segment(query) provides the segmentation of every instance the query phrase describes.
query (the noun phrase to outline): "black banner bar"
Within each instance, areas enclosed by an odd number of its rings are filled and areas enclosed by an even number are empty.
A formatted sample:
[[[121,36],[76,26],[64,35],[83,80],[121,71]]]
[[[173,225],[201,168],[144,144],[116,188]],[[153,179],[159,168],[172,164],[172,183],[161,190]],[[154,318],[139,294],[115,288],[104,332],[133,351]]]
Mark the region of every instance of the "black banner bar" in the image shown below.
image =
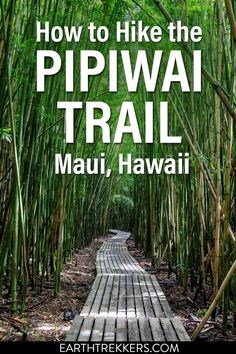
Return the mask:
[[[122,343],[88,342],[84,343],[64,342],[0,342],[0,353],[7,353],[7,351],[19,351],[25,354],[30,353],[35,353],[39,352],[43,354],[69,353],[161,353],[176,353],[191,354],[194,352],[201,354],[208,354],[214,351],[226,354],[236,352],[236,342],[231,341],[223,342],[203,342],[197,341],[195,342],[162,342]]]

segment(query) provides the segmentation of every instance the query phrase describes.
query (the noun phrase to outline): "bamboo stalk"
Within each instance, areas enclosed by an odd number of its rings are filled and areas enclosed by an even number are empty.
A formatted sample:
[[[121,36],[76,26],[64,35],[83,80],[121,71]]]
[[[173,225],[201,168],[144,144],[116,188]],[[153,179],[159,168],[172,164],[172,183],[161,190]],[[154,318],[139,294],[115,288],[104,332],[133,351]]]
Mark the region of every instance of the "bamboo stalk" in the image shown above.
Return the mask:
[[[225,4],[226,10],[228,17],[231,29],[232,36],[233,38],[234,45],[236,48],[236,23],[235,16],[231,0],[225,0]]]
[[[214,266],[213,273],[214,277],[213,288],[213,296],[215,296],[217,292],[218,288],[219,276],[220,254],[220,231],[221,221],[220,208],[217,206],[221,204],[221,104],[219,96],[216,95],[216,105],[215,109],[216,119],[216,163],[217,168],[216,183],[216,209],[215,213],[216,213],[215,225],[214,246]],[[217,78],[220,82],[221,78],[222,68],[222,33],[223,35],[222,26],[223,28],[222,0],[220,0],[218,4],[218,8],[219,16],[218,14],[219,22],[218,44],[217,69]]]
[[[231,278],[236,270],[236,260],[235,260],[228,272],[221,285],[218,291],[209,308],[206,314],[200,323],[195,330],[192,336],[192,339],[194,342],[199,335],[202,329],[211,315],[215,309],[223,293]]]
[[[228,94],[215,78],[207,71],[205,67],[202,66],[202,73],[220,98],[224,104],[233,120],[235,124],[236,122],[236,113],[234,108],[231,104],[229,100],[229,96]],[[167,20],[167,21],[175,23],[174,19],[171,16],[164,6],[161,4],[160,0],[153,0],[155,4],[160,10],[164,16]],[[181,44],[183,49],[192,59],[193,55],[193,54],[190,48],[184,43],[179,43],[180,46]]]

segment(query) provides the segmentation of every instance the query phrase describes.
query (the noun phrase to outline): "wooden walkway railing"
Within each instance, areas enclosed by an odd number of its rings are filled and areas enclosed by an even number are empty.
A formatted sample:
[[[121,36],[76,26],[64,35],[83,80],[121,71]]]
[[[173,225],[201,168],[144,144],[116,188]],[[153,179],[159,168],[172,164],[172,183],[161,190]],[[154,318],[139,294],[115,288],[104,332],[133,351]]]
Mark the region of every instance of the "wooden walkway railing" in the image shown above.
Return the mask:
[[[115,236],[104,242],[97,254],[97,259],[96,263],[97,271],[97,276],[80,315],[76,316],[66,337],[66,341],[111,341],[115,342],[124,341],[190,341],[189,337],[184,328],[181,322],[172,312],[164,294],[159,285],[155,276],[147,274],[145,271],[129,253],[125,243],[131,234],[117,230],[110,230]]]

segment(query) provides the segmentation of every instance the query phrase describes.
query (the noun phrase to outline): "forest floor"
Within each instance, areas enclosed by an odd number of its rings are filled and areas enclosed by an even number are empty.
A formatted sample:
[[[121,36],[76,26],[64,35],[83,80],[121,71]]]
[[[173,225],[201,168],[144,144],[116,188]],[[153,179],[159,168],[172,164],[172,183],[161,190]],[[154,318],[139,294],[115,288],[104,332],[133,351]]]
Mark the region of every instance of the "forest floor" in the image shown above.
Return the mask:
[[[128,240],[128,249],[131,254],[145,270],[146,272],[156,276],[159,283],[168,301],[173,312],[180,317],[189,335],[191,336],[205,314],[208,308],[209,302],[205,306],[203,300],[203,298],[200,294],[196,302],[194,302],[195,293],[188,286],[186,290],[179,285],[174,272],[168,277],[168,266],[166,262],[162,262],[160,269],[154,269],[151,264],[151,260],[145,257],[144,252],[136,248],[132,235]],[[227,333],[223,335],[221,330],[222,326],[222,315],[218,314],[215,321],[211,319],[207,322],[198,339],[202,341],[236,341],[236,333],[233,333],[233,319],[229,318],[229,324],[227,329]],[[209,285],[209,294],[211,288]]]
[[[27,310],[25,319],[12,319],[10,311],[9,297],[0,298],[0,341],[19,341],[23,340],[32,341],[59,341],[64,340],[65,336],[71,325],[70,317],[81,311],[96,276],[96,255],[97,251],[101,246],[105,238],[100,238],[94,240],[89,246],[79,250],[74,256],[71,262],[64,265],[61,275],[61,291],[59,296],[56,300],[53,296],[54,281],[46,282],[42,294],[36,294],[32,291],[28,291],[27,302]]]
[[[61,291],[57,300],[53,296],[53,289],[54,283],[53,279],[45,284],[42,294],[37,294],[33,291],[28,291],[27,304],[27,311],[24,319],[11,317],[9,298],[7,294],[0,299],[0,341],[19,341],[23,340],[32,341],[59,341],[64,340],[67,332],[70,328],[73,316],[81,311],[96,276],[96,254],[105,238],[94,239],[90,246],[79,250],[74,256],[72,261],[64,265],[61,277]],[[151,265],[150,259],[145,257],[143,251],[137,250],[135,246],[132,236],[128,241],[128,249],[133,256],[148,273],[156,275],[174,313],[180,317],[184,324],[187,331],[191,335],[207,309],[199,295],[198,303],[193,302],[194,294],[189,288],[186,292],[178,283],[173,272],[168,279],[168,269],[167,264],[163,263],[160,270],[153,269]],[[218,315],[216,322],[211,321],[208,323],[200,337],[201,340],[232,340],[236,341],[236,334],[233,334],[229,327],[227,335],[221,335],[221,324],[222,316]]]

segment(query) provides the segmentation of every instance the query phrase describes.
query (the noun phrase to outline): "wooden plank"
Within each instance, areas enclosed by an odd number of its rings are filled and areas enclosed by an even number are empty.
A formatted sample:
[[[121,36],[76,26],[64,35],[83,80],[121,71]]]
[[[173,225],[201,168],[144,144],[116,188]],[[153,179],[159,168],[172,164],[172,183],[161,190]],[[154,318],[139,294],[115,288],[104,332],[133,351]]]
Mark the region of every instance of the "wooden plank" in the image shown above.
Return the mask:
[[[118,302],[119,294],[119,285],[120,277],[116,275],[114,275],[113,287],[112,290],[110,302],[108,314],[108,317],[116,317],[117,315]]]
[[[113,247],[110,246],[109,254],[108,252],[107,255],[107,261],[109,265],[110,273],[110,274],[114,274],[114,265],[113,263],[114,251]]]
[[[130,264],[128,264],[126,260],[122,255],[123,254],[119,254],[118,256],[120,269],[121,269],[124,274],[128,274],[132,273],[130,268]]]
[[[98,315],[100,309],[103,296],[106,286],[108,278],[108,276],[106,275],[102,275],[102,277],[97,293],[90,311],[90,315]]]
[[[127,318],[130,317],[135,317],[135,310],[134,295],[133,282],[133,278],[131,275],[127,275],[126,277],[127,295]]]
[[[92,333],[91,338],[90,340],[95,342],[99,342],[103,340],[104,328],[105,322],[105,318],[103,317],[97,317],[95,320],[93,329]]]
[[[126,246],[126,251],[127,252],[123,251],[123,256],[127,264],[129,264],[130,268],[130,271],[133,273],[145,273],[145,271],[138,263],[128,252],[127,248]]]
[[[126,268],[129,274],[139,273],[137,271],[137,269],[135,263],[130,259],[128,259],[130,258],[125,255],[127,254],[123,254],[123,261],[125,262],[126,266]]]
[[[97,252],[96,261],[96,268],[97,274],[101,273],[101,269],[100,258],[100,252]]]
[[[105,288],[104,295],[103,293],[101,307],[99,311],[99,316],[102,317],[107,317],[110,303],[112,288],[113,284],[114,276],[110,274],[108,277],[108,279]]]
[[[155,317],[155,316],[152,304],[147,287],[146,288],[146,283],[143,275],[139,275],[138,277],[140,284],[141,292],[143,300],[145,312],[146,317]]]
[[[102,279],[102,275],[98,275],[95,279],[95,280],[88,296],[82,310],[80,314],[81,316],[85,316],[89,315],[91,308],[95,300],[96,295],[101,281]]]
[[[146,285],[149,292],[149,294],[152,304],[155,315],[155,317],[163,317],[165,316],[157,294],[152,283],[150,276],[146,276],[144,277],[145,279]]]
[[[133,279],[134,295],[135,305],[136,317],[145,317],[145,312],[144,305],[141,292],[138,276],[139,275],[133,275]]]
[[[150,276],[151,279],[155,290],[159,299],[161,305],[163,310],[166,317],[173,317],[173,312],[172,312],[168,302],[157,280],[155,276]]]
[[[160,324],[160,320],[156,318],[149,318],[150,328],[151,326],[152,336],[154,341],[159,342],[165,341],[165,337],[161,326]]]
[[[98,256],[98,260],[100,265],[100,273],[106,273],[106,271],[104,261],[104,253],[105,251],[101,252],[99,252],[97,258]]]
[[[111,272],[109,261],[109,251],[105,251],[107,252],[104,254],[104,261],[105,269],[107,274],[110,274]]]
[[[119,267],[116,261],[117,247],[117,245],[115,241],[112,248],[111,247],[110,260],[109,258],[110,262],[110,267],[113,274],[120,273],[118,272],[119,268]]]
[[[132,256],[129,256],[130,260],[130,262],[131,260],[133,264],[135,269],[135,272],[139,273],[146,274],[146,272],[139,264]]]
[[[130,274],[134,272],[133,271],[132,265],[127,259],[124,252],[124,248],[121,246],[120,250],[120,254],[119,254],[122,265],[123,264],[125,272],[126,273]]]
[[[138,319],[139,323],[139,327],[140,331],[141,341],[145,342],[150,341],[152,341],[152,335],[149,323],[149,319],[147,318],[142,317]]]
[[[79,333],[80,330],[84,320],[84,317],[77,315],[76,315],[73,321],[69,331],[67,335],[66,336],[65,341],[72,342],[72,341],[76,341],[78,337]]]
[[[120,242],[118,243],[117,244],[117,248],[115,257],[117,265],[118,265],[118,270],[119,274],[123,274],[124,273],[124,269],[125,270],[120,258],[120,254],[121,242]]]
[[[171,321],[178,337],[180,341],[190,341],[190,338],[185,329],[180,319],[176,317],[175,317],[171,319]]]
[[[103,252],[105,249],[106,244],[105,241],[104,241],[101,246],[99,250],[97,251],[99,252]]]
[[[118,254],[117,252],[116,259],[117,263],[119,267],[119,273],[122,274],[126,274],[127,272],[124,264],[122,259],[119,252]]]
[[[170,320],[170,318],[160,318],[161,325],[166,339],[166,341],[178,341],[178,339],[176,335],[175,331]]]
[[[135,265],[126,257],[127,256],[123,254],[123,259],[126,265],[126,269],[128,274],[131,274],[136,273]]]
[[[126,342],[128,338],[127,335],[128,335],[127,320],[124,318],[117,317],[116,334],[116,341],[119,342]]]
[[[117,316],[120,317],[126,317],[127,314],[126,309],[127,309],[126,302],[126,282],[125,275],[120,275],[119,292],[118,310]]]
[[[114,342],[115,340],[115,326],[116,318],[112,317],[108,318],[106,320],[104,332],[104,341],[106,342],[110,342],[110,341]]]
[[[86,317],[85,318],[79,333],[78,339],[79,343],[80,341],[83,342],[88,341],[90,340],[91,332],[92,334],[93,325],[95,318],[90,316]]]
[[[123,271],[123,266],[121,262],[120,261],[119,254],[120,256],[120,243],[116,243],[115,253],[114,253],[113,257],[113,261],[115,265],[115,271],[117,274],[121,274],[123,273],[122,269]]]
[[[139,331],[138,322],[137,318],[129,318],[127,319],[128,323],[128,341],[131,342],[139,342],[140,340],[140,335]]]
[[[102,272],[105,273],[109,273],[109,269],[107,267],[107,253],[109,249],[109,241],[105,241],[104,244],[105,242],[105,246],[103,254],[103,265]]]
[[[115,242],[114,245],[113,257],[113,261],[115,269],[114,268],[115,273],[118,273],[116,274],[120,273],[120,264],[119,264],[117,256],[118,256],[119,252],[119,242]]]

